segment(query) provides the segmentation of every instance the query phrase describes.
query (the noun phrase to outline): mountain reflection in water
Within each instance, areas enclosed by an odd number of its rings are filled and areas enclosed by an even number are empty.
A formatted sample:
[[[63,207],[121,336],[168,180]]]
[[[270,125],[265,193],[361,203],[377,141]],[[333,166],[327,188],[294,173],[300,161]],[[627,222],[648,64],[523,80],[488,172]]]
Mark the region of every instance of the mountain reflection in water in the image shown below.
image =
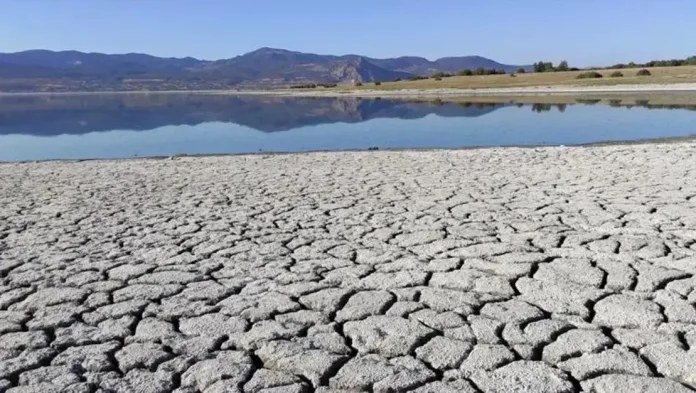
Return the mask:
[[[172,125],[187,125],[192,126],[210,122],[232,123],[249,127],[262,132],[285,131],[306,126],[335,123],[356,123],[379,118],[418,119],[432,114],[443,117],[473,117],[482,116],[510,104],[492,103],[471,103],[447,104],[436,101],[427,103],[380,99],[343,98],[304,98],[183,94],[125,94],[117,95],[35,96],[12,96],[0,97],[0,134],[23,134],[39,136],[51,136],[63,134],[80,134],[103,131],[122,130],[142,131]]]
[[[288,97],[210,94],[140,94],[68,95],[26,95],[0,96],[0,161],[14,161],[51,159],[122,158],[180,155],[270,152],[298,152],[322,150],[407,149],[452,148],[494,146],[572,145],[603,142],[674,138],[691,138],[696,132],[696,106],[658,104],[670,101],[627,99],[622,100],[558,97],[517,98],[495,97],[496,102],[466,102],[490,99],[485,97],[453,98],[462,102],[424,101],[420,102],[392,99],[328,98],[292,98]],[[519,103],[537,99],[548,102]]]

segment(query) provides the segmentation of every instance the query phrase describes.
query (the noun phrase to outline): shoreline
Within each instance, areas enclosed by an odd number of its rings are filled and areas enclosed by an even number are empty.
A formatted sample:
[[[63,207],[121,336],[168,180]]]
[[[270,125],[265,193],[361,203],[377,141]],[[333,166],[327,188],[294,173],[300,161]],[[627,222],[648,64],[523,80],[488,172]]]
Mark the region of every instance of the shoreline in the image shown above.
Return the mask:
[[[406,97],[477,96],[526,95],[536,96],[557,95],[569,95],[631,93],[661,93],[696,92],[696,83],[676,83],[674,84],[642,84],[583,86],[544,86],[472,89],[445,88],[441,89],[409,89],[389,90],[359,89],[314,90],[302,91],[286,89],[270,90],[208,90],[134,91],[91,91],[69,92],[21,92],[17,93],[5,92],[0,92],[0,97],[9,96],[45,96],[58,95],[62,96],[79,95],[130,94],[202,94],[276,96],[299,97],[324,97],[328,98],[351,97]]]
[[[244,94],[261,95],[277,95],[301,97],[391,97],[399,98],[442,97],[496,96],[524,95],[533,96],[562,95],[606,94],[655,93],[673,93],[696,92],[696,83],[684,83],[682,84],[655,84],[633,85],[597,86],[543,86],[502,88],[468,89],[447,88],[441,89],[411,89],[389,90],[372,90],[368,89],[328,91],[319,90],[311,91],[283,91],[278,93],[273,91],[261,92],[248,92]]]
[[[551,149],[596,148],[618,146],[631,146],[648,145],[653,146],[683,144],[687,145],[696,144],[696,134],[685,136],[630,140],[602,141],[578,144],[558,145],[504,145],[490,146],[478,145],[470,146],[430,148],[379,148],[374,150],[366,149],[324,150],[290,151],[278,151],[231,153],[212,153],[147,156],[122,157],[118,158],[64,158],[37,160],[5,161],[0,160],[0,166],[18,164],[65,163],[72,163],[93,162],[97,163],[108,162],[135,161],[142,160],[146,161],[173,160],[184,158],[206,158],[284,156],[294,155],[299,156],[318,154],[379,153],[377,152],[396,153],[402,152],[421,153],[429,153],[486,150],[504,150],[521,149],[525,150],[544,149]]]

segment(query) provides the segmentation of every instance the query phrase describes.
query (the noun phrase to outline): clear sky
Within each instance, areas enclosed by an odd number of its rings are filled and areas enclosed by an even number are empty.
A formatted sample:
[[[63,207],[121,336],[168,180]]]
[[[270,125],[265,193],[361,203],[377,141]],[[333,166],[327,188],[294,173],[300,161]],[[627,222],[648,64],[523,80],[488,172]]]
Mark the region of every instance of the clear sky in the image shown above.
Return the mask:
[[[510,64],[528,64],[538,60],[558,61],[565,59],[578,66],[602,65],[623,62],[685,57],[696,54],[696,0],[355,0],[340,2],[321,0],[0,0],[0,52],[11,52],[29,49],[74,50],[113,53],[141,52],[161,56],[191,56],[204,59],[229,58],[265,46],[325,54],[361,54],[374,57],[416,55],[433,59],[444,56],[479,55]]]

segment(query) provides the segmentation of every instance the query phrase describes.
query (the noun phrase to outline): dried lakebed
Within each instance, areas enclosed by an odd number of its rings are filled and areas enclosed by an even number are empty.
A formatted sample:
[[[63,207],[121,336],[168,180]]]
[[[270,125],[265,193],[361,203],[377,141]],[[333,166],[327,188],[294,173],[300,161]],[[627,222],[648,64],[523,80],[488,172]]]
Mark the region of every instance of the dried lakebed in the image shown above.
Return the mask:
[[[577,148],[497,149],[419,152],[361,152],[81,162],[0,164],[0,391],[17,392],[336,392],[359,391],[384,392],[692,392],[696,381],[696,143]]]

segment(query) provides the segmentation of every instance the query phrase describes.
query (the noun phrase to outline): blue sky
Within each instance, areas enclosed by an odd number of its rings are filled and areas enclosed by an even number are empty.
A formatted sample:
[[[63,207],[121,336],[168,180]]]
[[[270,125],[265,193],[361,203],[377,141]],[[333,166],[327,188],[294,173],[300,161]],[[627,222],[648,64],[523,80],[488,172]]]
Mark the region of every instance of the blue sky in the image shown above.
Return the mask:
[[[57,50],[71,49],[111,53],[141,52],[162,56],[192,56],[205,59],[229,58],[264,46],[327,54],[357,53],[375,57],[415,55],[431,58],[459,55],[481,55],[509,64],[526,64],[542,59],[556,62],[566,58],[572,65],[585,66],[668,58],[680,58],[696,54],[696,0],[353,0],[346,2],[319,0],[0,0],[0,53],[39,48]]]

